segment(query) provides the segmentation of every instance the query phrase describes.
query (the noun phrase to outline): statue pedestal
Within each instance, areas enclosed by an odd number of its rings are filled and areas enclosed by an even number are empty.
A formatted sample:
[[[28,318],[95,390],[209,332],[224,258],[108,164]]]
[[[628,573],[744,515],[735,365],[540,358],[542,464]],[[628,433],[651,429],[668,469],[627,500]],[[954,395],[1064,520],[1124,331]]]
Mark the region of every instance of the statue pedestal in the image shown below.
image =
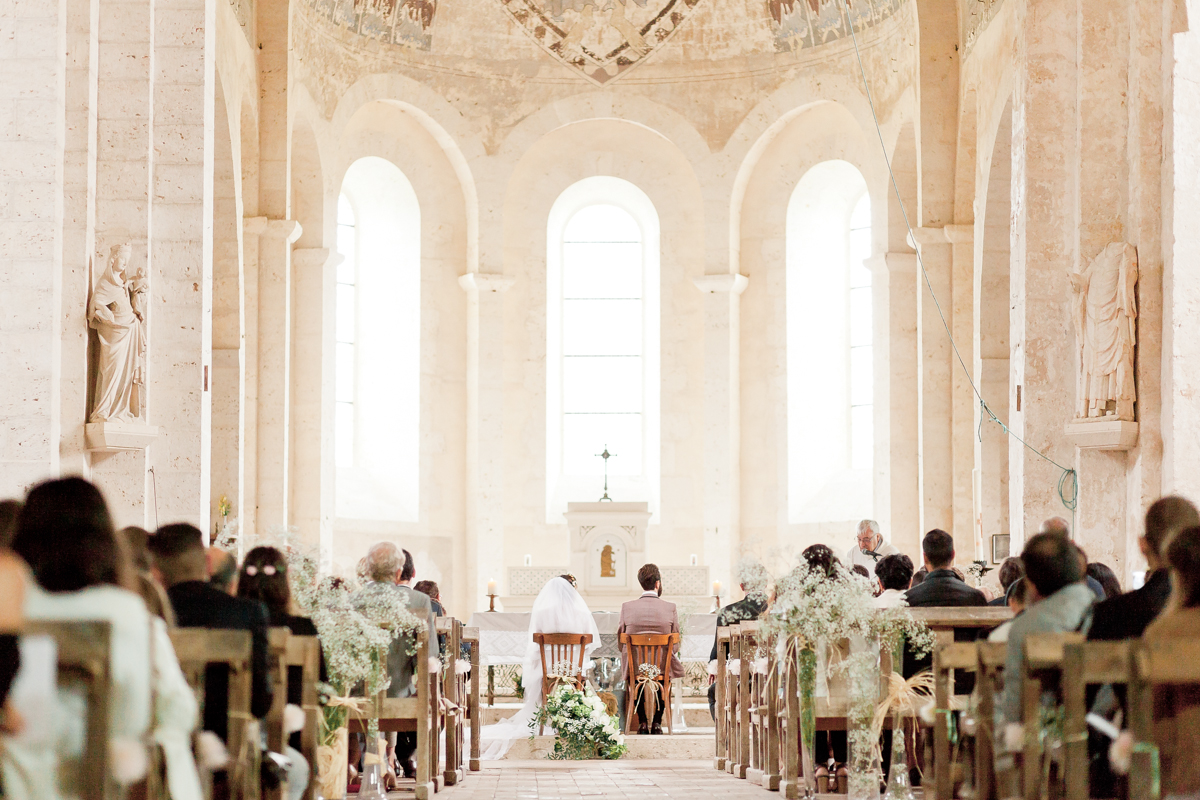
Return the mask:
[[[159,435],[159,427],[140,423],[106,421],[85,424],[85,435],[88,451],[98,451],[145,450]]]
[[[571,543],[571,569],[578,582],[578,589],[594,610],[618,610],[622,602],[636,598],[642,591],[637,582],[637,571],[646,560],[646,531],[651,515],[646,502],[586,502],[569,504],[565,514]]]
[[[1138,422],[1099,418],[1094,421],[1072,421],[1065,426],[1065,434],[1068,440],[1081,449],[1110,450],[1128,450],[1136,446],[1138,439]]]

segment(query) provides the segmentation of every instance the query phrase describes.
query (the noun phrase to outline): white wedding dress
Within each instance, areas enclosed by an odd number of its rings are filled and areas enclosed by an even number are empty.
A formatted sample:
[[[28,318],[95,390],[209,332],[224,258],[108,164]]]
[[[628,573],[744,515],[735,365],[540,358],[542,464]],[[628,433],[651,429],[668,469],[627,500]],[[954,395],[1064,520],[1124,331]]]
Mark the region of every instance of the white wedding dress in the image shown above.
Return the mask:
[[[533,633],[590,633],[593,641],[584,647],[584,667],[586,672],[592,652],[600,646],[600,637],[597,625],[587,604],[570,583],[563,578],[557,577],[549,581],[536,598],[531,613],[523,670],[524,702],[521,709],[513,716],[492,725],[483,726],[481,733],[481,760],[497,760],[502,758],[516,740],[530,737],[530,725],[541,699],[542,670],[540,648],[533,640]]]

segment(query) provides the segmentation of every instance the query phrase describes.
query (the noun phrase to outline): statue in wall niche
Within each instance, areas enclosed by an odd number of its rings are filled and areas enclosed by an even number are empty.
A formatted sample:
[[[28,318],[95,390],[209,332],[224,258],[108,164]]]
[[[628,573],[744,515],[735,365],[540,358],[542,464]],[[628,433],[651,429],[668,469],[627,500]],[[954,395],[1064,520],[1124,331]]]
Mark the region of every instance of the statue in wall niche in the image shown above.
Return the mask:
[[[1079,361],[1076,416],[1080,419],[1112,419],[1133,421],[1136,390],[1134,378],[1134,356],[1137,312],[1136,287],[1138,272],[1136,248],[1127,242],[1111,243],[1082,270],[1070,275],[1073,292],[1073,317]]]
[[[616,577],[616,570],[613,549],[611,544],[606,544],[601,553],[601,569],[600,576],[604,578],[609,578]]]
[[[131,244],[113,246],[105,270],[94,289],[88,312],[89,326],[96,330],[99,340],[99,353],[95,369],[95,393],[90,422],[134,422],[144,418],[146,345],[147,281],[142,270],[130,275]]]

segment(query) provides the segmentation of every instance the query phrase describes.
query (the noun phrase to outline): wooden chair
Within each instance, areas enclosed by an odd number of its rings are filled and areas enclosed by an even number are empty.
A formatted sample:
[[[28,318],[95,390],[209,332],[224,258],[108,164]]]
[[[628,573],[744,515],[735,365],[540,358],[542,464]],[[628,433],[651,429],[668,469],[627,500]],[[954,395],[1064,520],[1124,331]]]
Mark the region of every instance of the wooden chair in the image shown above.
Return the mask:
[[[261,750],[258,742],[259,725],[250,713],[251,697],[251,635],[249,631],[193,628],[177,628],[169,634],[183,674],[196,695],[200,709],[205,707],[205,676],[209,665],[225,665],[229,671],[227,715],[228,725],[226,745],[235,774],[231,774],[230,783],[234,800],[258,800],[260,793],[260,768]],[[211,792],[211,775],[202,774],[201,778],[207,794]]]
[[[119,796],[119,790],[112,778],[109,766],[109,740],[111,677],[111,624],[103,621],[69,621],[35,620],[25,623],[23,635],[47,635],[56,641],[58,669],[57,682],[60,688],[83,683],[87,704],[86,735],[79,775],[88,777],[80,789],[82,800],[113,800]]]
[[[1040,706],[1043,692],[1049,690],[1057,690],[1063,667],[1064,649],[1067,644],[1081,644],[1084,640],[1084,633],[1069,632],[1065,633],[1031,634],[1024,639],[1023,673],[1021,679],[1022,719],[1024,723],[1024,736],[1021,778],[1022,793],[1025,800],[1039,800],[1042,793],[1043,771],[1040,766],[1043,754],[1039,731]]]
[[[288,636],[285,658],[290,685],[292,676],[299,672],[301,689],[300,707],[304,714],[305,723],[300,735],[300,752],[308,762],[310,771],[310,780],[304,795],[304,800],[315,800],[317,792],[317,751],[319,738],[320,708],[317,687],[320,675],[320,662],[321,654],[319,638],[311,636]]]
[[[272,706],[263,720],[263,726],[266,732],[267,750],[276,753],[283,753],[286,737],[284,727],[288,685],[287,644],[291,632],[285,627],[275,627],[268,630],[268,661],[274,689]],[[264,800],[282,800],[289,795],[286,779],[277,787],[264,789]]]
[[[966,707],[964,703],[955,704],[952,692],[955,671],[977,672],[979,661],[977,643],[960,642],[941,643],[935,648],[933,671],[935,683],[935,714],[933,755],[934,759],[933,782],[936,798],[953,797],[953,767],[949,732],[950,712]],[[980,748],[975,747],[975,776],[979,775]]]
[[[468,771],[477,772],[481,770],[481,741],[482,715],[480,703],[480,682],[481,678],[480,659],[480,645],[479,628],[466,626],[463,630],[463,641],[469,645],[471,670],[469,677],[468,702],[468,718],[470,722],[470,745]]]
[[[1067,679],[1061,682],[1064,705],[1064,778],[1066,800],[1086,800],[1090,795],[1088,759],[1086,691],[1089,685],[1102,684],[1129,684],[1131,674],[1131,641],[1093,641],[1089,642],[1068,642],[1063,647],[1062,673]]]
[[[714,679],[715,691],[715,735],[716,749],[714,765],[717,770],[725,771],[727,766],[732,760],[727,691],[728,674],[728,663],[731,659],[730,654],[730,629],[727,625],[717,628],[716,640],[717,644],[717,657],[716,674]]]
[[[1200,641],[1177,639],[1169,641],[1143,641],[1131,643],[1132,660],[1128,697],[1131,730],[1135,744],[1133,749],[1129,779],[1129,800],[1157,800],[1160,765],[1153,727],[1153,690],[1156,684],[1200,684]]]
[[[997,693],[1001,690],[1006,657],[1007,643],[978,642],[976,646],[978,659],[978,679],[976,687],[978,694],[977,714],[979,727],[976,738],[977,756],[976,786],[979,800],[996,800],[1000,797],[1014,797],[1017,791],[1012,771],[1007,769],[1001,770],[996,768],[996,753],[1003,745],[1002,733],[993,729]]]
[[[657,667],[659,671],[658,677],[653,679],[658,685],[659,701],[664,704],[663,717],[668,731],[672,731],[672,712],[670,700],[671,677],[670,670],[673,650],[680,640],[680,633],[660,634],[646,634],[620,633],[619,642],[625,649],[629,672],[626,706],[626,731],[632,724],[637,703],[637,687],[639,669],[642,664],[651,664]]]

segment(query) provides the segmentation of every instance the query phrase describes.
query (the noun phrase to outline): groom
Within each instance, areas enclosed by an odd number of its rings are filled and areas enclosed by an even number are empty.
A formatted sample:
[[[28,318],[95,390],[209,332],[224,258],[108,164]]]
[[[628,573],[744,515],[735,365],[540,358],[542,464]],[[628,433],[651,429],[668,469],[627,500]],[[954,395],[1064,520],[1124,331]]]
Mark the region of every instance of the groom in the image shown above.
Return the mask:
[[[617,633],[643,633],[666,634],[679,632],[677,608],[674,604],[661,600],[662,588],[661,575],[657,566],[653,564],[645,564],[638,572],[638,580],[643,590],[641,597],[623,604]],[[662,734],[661,721],[665,704],[670,701],[668,681],[668,697],[663,698],[656,706],[652,722],[649,727],[645,710],[630,679],[627,651],[622,650],[622,677],[627,687],[627,697],[637,697],[635,708],[639,721],[638,734],[656,734]],[[680,646],[676,643],[671,657],[670,678],[681,678],[684,674],[684,669],[676,654]]]

